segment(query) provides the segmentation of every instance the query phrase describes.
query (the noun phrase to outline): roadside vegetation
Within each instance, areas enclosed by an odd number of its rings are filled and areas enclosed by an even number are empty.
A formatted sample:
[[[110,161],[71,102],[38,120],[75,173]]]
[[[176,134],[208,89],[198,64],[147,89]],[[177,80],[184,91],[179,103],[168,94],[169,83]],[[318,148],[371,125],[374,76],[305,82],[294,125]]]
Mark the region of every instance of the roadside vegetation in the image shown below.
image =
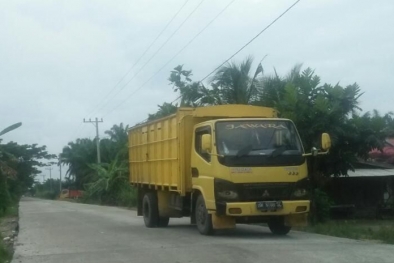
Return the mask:
[[[18,203],[12,202],[9,206],[5,212],[1,213],[0,218],[0,263],[11,262],[13,254],[13,245],[14,239],[18,232]]]
[[[394,220],[333,220],[323,223],[319,223],[303,228],[299,228],[298,230],[339,237],[349,238],[359,240],[366,240],[377,241],[386,243],[390,244],[394,244]]]

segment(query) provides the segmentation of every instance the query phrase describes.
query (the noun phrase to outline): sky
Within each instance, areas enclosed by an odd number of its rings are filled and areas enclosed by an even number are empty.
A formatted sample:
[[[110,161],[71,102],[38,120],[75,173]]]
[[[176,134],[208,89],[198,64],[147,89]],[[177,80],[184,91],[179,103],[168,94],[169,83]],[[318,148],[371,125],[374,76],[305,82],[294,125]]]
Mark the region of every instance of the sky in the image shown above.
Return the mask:
[[[250,40],[295,2],[295,0],[146,0],[142,1],[120,0],[115,1],[45,0],[14,1],[0,0],[0,130],[16,122],[23,122],[21,127],[3,136],[3,143],[15,141],[21,144],[31,144],[46,145],[50,153],[59,154],[67,143],[78,138],[95,138],[95,127],[88,123],[83,123],[83,119],[103,118],[99,126],[100,137],[115,124],[123,123],[131,126],[146,119],[148,114],[156,112],[158,104],[175,100],[178,96],[169,84],[168,78],[171,70],[181,64],[184,68],[193,70],[193,80],[197,81],[203,78]],[[262,64],[266,75],[273,74],[275,68],[279,75],[285,75],[295,64],[300,63],[315,70],[324,83],[347,85],[357,82],[364,94],[360,99],[360,105],[364,112],[376,109],[382,113],[393,111],[394,55],[394,2],[390,0],[367,1],[359,0],[301,0],[298,4],[231,60],[238,63],[250,55],[255,59],[254,67],[267,54]],[[58,171],[54,169],[52,176],[57,177]]]

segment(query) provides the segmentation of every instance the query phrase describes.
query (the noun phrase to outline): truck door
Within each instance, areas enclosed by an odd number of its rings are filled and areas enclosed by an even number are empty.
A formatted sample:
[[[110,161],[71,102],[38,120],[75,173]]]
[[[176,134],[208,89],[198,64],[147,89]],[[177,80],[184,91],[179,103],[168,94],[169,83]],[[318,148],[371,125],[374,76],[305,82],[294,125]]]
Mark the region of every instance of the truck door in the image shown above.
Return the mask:
[[[202,137],[204,134],[208,134],[212,135],[212,127],[209,125],[204,125],[195,129],[194,134],[191,163],[192,175],[192,181],[193,189],[199,190],[203,196],[205,200],[207,209],[212,210],[216,209],[214,195],[214,178],[212,166],[212,157],[210,153],[203,151],[201,145]],[[214,145],[211,145],[212,150]]]

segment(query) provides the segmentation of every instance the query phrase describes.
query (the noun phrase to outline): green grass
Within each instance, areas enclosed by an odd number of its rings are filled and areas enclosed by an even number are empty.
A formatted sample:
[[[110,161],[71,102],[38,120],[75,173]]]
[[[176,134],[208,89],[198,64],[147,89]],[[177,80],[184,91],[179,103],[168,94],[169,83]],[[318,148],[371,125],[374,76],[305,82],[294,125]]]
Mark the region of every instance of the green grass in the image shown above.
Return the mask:
[[[4,246],[2,242],[4,241],[2,241],[3,239],[1,235],[0,236],[0,263],[9,262],[11,261],[12,256],[9,252]]]
[[[8,207],[5,212],[5,213],[2,211],[0,211],[0,221],[2,217],[14,216],[18,216],[18,204],[16,203],[14,203]]]
[[[0,234],[0,263],[9,262],[11,262],[12,257],[12,253],[9,252],[6,248],[3,243],[3,238]],[[18,204],[16,203],[14,203],[10,206],[9,206],[5,212],[6,213],[1,212],[0,215],[0,222],[3,218],[8,217],[14,217],[18,216]]]
[[[394,244],[394,220],[341,220],[339,221],[329,221],[325,223],[318,224],[299,229],[299,230],[309,232],[339,237],[349,238],[353,239],[362,240],[374,240],[379,241],[390,244]]]

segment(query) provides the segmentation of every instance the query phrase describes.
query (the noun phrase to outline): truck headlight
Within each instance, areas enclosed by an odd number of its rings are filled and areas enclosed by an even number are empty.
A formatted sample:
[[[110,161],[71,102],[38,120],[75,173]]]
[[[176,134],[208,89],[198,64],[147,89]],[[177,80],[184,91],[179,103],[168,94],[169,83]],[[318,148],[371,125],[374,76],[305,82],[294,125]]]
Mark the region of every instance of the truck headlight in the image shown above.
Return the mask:
[[[221,199],[230,200],[238,199],[238,193],[234,191],[228,190],[223,190],[225,191],[221,191],[217,192],[217,196],[221,198]]]
[[[293,196],[297,198],[303,197],[307,197],[308,196],[308,192],[307,190],[302,188],[300,188],[296,189],[293,193]]]
[[[294,189],[292,193],[292,198],[295,199],[309,199],[309,191],[308,191],[310,183],[308,177],[297,182]]]
[[[215,199],[218,201],[236,201],[240,198],[238,193],[236,184],[233,183],[225,180],[219,179],[215,179],[214,181],[214,185]]]

